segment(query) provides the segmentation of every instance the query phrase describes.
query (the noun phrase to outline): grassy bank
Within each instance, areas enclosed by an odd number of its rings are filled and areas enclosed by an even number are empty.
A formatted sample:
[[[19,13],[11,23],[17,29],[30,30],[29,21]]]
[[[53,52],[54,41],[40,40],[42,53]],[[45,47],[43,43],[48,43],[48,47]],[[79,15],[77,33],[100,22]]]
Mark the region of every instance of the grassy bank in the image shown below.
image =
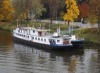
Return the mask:
[[[78,29],[75,33],[79,36],[85,38],[85,40],[92,43],[96,43],[100,44],[100,29],[94,28],[81,28],[83,29]]]
[[[13,23],[8,22],[0,22],[0,30],[10,31],[16,26],[11,24]]]

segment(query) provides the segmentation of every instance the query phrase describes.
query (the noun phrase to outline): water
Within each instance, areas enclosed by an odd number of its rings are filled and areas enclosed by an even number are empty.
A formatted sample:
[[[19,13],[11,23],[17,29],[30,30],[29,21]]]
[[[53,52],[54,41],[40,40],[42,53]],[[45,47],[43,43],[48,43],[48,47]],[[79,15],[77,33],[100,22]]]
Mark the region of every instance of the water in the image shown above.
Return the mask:
[[[3,31],[0,31],[0,73],[100,73],[100,49],[99,45],[95,45],[93,46],[89,45],[85,47],[85,49],[80,48],[80,49],[73,50],[65,51],[49,51],[41,50],[41,48],[36,49],[38,48],[29,47],[25,45],[19,44],[14,43],[12,39],[11,33]]]

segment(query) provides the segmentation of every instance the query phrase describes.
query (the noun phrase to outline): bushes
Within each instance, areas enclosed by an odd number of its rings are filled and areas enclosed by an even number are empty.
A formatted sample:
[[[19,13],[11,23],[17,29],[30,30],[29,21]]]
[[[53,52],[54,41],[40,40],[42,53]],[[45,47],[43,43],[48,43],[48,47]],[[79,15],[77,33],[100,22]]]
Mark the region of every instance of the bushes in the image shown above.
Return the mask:
[[[4,22],[0,22],[0,29],[4,30],[11,31],[13,28],[11,24],[12,23]]]
[[[86,41],[90,41],[94,43],[100,43],[100,29],[94,28],[83,28],[85,29],[80,29],[75,31],[76,34],[81,37],[85,38]]]

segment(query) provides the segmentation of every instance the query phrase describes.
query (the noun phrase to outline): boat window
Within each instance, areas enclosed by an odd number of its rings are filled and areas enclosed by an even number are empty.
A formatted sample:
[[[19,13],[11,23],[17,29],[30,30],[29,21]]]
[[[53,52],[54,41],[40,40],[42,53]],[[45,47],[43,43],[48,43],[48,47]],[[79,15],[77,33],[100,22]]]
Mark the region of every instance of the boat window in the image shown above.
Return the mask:
[[[40,38],[37,39],[40,40]]]
[[[34,39],[34,37],[31,38]]]
[[[46,41],[46,39],[43,40]]]
[[[29,39],[29,36],[28,37]]]
[[[37,36],[35,39],[37,40]]]
[[[42,41],[43,41],[42,37],[41,40]]]
[[[57,42],[60,42],[60,40],[57,40]]]
[[[33,32],[34,33],[35,33],[34,29]]]

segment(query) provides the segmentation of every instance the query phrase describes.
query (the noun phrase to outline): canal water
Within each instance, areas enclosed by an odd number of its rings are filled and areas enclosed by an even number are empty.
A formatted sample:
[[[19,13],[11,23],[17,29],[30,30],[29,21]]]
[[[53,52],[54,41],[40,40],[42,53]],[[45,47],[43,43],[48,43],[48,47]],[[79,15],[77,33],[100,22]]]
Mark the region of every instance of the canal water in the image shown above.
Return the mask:
[[[51,51],[41,50],[42,48],[29,47],[29,46],[16,43],[13,42],[11,33],[4,31],[0,31],[0,73],[100,73],[100,46],[92,44],[84,45],[84,48],[74,48],[73,50],[63,51]]]

